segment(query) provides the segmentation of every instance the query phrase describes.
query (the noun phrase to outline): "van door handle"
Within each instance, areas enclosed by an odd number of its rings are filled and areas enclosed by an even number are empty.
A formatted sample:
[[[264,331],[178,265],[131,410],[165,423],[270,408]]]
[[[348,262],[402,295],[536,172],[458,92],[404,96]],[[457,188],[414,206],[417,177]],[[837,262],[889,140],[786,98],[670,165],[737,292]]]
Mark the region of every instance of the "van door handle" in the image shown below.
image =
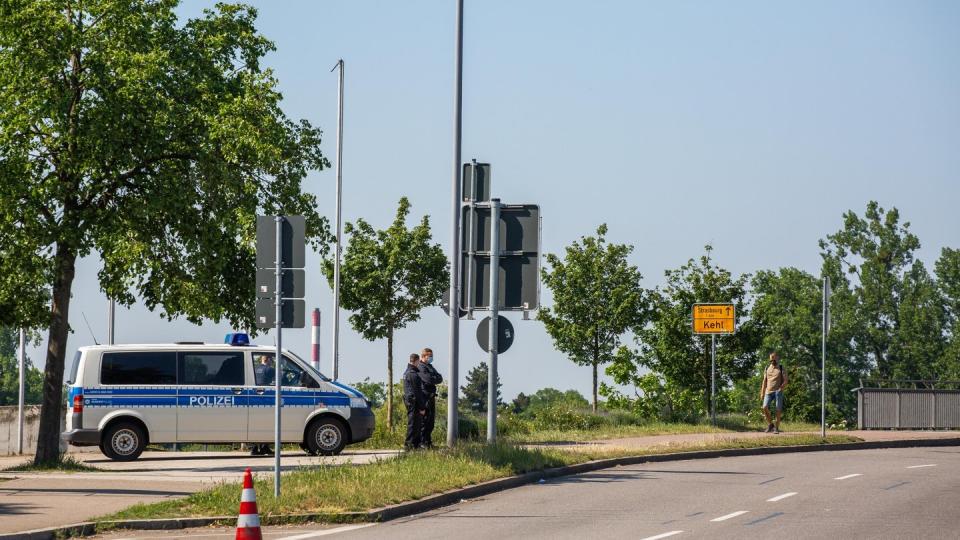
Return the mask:
[[[243,389],[241,388],[232,388],[232,392],[236,395],[241,395],[243,391]]]
[[[261,395],[262,395],[266,392],[265,391],[264,389],[259,389],[255,390],[256,394]]]

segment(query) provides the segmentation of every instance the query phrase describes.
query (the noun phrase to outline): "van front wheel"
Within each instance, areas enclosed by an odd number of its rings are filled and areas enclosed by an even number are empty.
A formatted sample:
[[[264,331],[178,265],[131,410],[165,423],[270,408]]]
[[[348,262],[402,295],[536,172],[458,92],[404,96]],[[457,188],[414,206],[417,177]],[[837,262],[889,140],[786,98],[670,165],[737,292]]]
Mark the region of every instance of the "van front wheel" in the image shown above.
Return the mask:
[[[138,458],[146,446],[146,437],[141,427],[131,422],[119,422],[109,427],[104,433],[100,448],[106,456],[112,460],[119,461],[132,461]]]
[[[347,432],[344,423],[334,418],[325,417],[313,422],[308,430],[306,441],[312,455],[339,455],[347,443]]]

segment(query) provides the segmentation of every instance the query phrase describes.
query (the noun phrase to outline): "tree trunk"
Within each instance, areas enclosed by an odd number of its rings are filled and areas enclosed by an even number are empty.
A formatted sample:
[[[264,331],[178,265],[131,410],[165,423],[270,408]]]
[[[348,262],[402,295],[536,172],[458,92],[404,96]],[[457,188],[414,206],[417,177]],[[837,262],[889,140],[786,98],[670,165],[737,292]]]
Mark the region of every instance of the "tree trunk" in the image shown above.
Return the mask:
[[[75,276],[76,253],[70,248],[58,245],[55,260],[56,275],[52,291],[51,314],[46,362],[44,372],[43,393],[36,453],[34,463],[39,464],[58,460],[60,453],[60,424],[63,398],[62,391],[66,348],[69,328],[68,318],[72,284]]]
[[[387,341],[388,353],[387,368],[388,374],[387,397],[387,426],[392,431],[394,423],[394,409],[393,396],[394,392],[393,385],[393,334],[392,330],[388,332]]]
[[[592,392],[593,402],[593,412],[597,414],[598,406],[598,364],[595,360],[592,365],[593,371],[593,383],[592,387],[593,393]]]

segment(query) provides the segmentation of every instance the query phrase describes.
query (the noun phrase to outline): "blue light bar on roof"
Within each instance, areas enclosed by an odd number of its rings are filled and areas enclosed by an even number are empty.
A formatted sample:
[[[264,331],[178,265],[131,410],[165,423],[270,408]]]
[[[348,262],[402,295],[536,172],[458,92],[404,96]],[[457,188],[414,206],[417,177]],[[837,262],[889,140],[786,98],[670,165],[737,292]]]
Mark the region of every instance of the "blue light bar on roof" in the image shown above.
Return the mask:
[[[228,333],[225,337],[224,343],[236,346],[242,346],[249,345],[250,343],[249,335],[245,333]]]

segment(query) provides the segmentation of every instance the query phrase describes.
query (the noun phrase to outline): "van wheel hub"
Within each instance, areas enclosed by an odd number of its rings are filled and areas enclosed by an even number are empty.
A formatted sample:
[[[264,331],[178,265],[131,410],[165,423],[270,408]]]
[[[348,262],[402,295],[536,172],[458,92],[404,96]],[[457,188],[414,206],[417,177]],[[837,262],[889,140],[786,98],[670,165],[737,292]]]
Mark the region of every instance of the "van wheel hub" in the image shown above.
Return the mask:
[[[115,452],[122,455],[130,455],[138,448],[138,437],[136,433],[128,429],[120,429],[112,436],[111,444]]]
[[[316,437],[316,441],[318,446],[325,449],[335,448],[339,445],[341,437],[340,431],[334,426],[328,425],[324,425],[317,430]]]

